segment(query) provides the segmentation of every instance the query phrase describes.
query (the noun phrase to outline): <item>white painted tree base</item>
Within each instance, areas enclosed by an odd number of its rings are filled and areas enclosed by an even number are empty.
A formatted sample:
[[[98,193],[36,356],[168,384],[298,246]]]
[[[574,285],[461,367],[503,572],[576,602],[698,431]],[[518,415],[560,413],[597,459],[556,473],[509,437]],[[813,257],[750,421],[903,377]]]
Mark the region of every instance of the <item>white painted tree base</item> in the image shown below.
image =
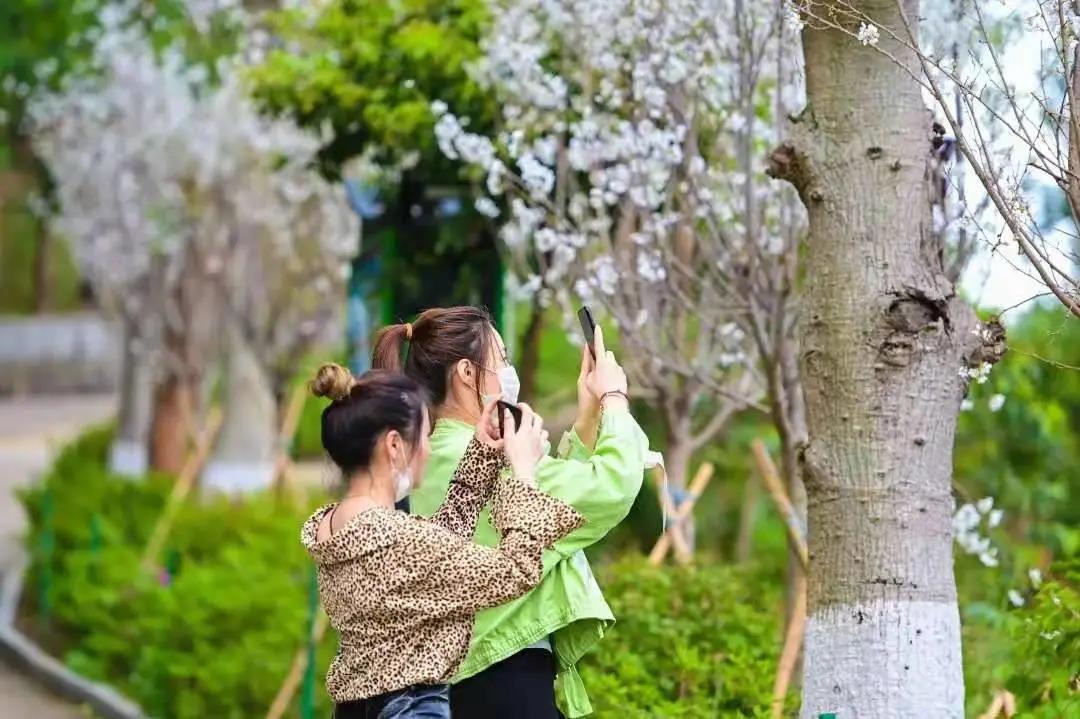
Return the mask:
[[[801,719],[816,719],[823,714],[835,713],[836,719],[911,719],[917,717],[940,719],[964,719],[964,689],[962,669],[959,614],[956,603],[872,600],[860,605],[827,606],[813,611],[806,625],[803,691]]]
[[[147,449],[144,443],[131,440],[115,439],[110,448],[109,467],[111,472],[118,475],[133,478],[141,477],[146,474],[148,466],[148,456]]]
[[[274,462],[242,462],[222,460],[212,460],[206,466],[201,477],[202,488],[206,490],[225,492],[231,494],[248,493],[268,488],[272,484],[274,467]]]

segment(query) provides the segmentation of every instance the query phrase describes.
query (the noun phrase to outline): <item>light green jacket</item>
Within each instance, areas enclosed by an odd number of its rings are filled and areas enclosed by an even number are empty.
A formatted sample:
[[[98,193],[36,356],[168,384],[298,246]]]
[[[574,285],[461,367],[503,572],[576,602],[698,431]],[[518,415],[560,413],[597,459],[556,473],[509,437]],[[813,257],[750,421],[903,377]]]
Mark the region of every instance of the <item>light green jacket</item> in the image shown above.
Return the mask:
[[[582,550],[601,539],[627,515],[642,484],[647,438],[627,410],[604,411],[594,451],[590,452],[572,429],[563,436],[556,457],[545,457],[537,467],[536,478],[539,489],[570,504],[587,519],[584,525],[555,544],[543,557],[543,579],[535,589],[514,601],[477,613],[471,647],[454,681],[470,677],[545,638],[551,637],[557,662],[556,697],[560,709],[568,719],[587,715],[593,711],[575,665],[599,640],[614,620]],[[474,427],[460,421],[438,420],[431,438],[431,457],[421,485],[410,497],[412,512],[429,517],[443,501],[448,489],[449,481],[474,432]],[[486,508],[478,521],[475,542],[494,547],[499,541]]]

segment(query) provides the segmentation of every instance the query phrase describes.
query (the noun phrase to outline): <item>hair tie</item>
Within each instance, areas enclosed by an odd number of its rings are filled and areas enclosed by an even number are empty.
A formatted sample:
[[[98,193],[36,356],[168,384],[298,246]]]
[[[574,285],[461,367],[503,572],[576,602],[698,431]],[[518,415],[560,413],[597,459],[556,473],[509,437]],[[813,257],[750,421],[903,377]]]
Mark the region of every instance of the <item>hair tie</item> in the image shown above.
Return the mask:
[[[412,323],[406,323],[404,327],[405,327],[405,341],[411,341],[413,336],[413,327]]]

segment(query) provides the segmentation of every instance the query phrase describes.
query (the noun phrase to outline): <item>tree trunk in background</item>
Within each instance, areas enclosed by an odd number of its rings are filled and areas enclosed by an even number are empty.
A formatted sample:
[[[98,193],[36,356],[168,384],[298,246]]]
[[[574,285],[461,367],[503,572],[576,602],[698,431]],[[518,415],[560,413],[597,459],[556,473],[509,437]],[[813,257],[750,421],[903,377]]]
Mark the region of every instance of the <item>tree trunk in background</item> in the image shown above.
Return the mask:
[[[541,337],[544,327],[544,310],[535,294],[532,299],[529,321],[521,340],[520,351],[521,359],[517,366],[520,372],[521,386],[521,397],[528,402],[534,402],[537,379],[537,371],[539,366]]]
[[[193,385],[174,372],[160,382],[154,391],[153,406],[153,417],[150,433],[150,460],[151,468],[157,471],[179,473],[186,458],[188,443],[188,429],[190,425],[195,396]]]
[[[277,439],[277,408],[272,383],[250,344],[245,339],[240,329],[234,326],[229,328],[225,350],[225,405],[222,429],[213,454],[202,475],[202,488],[230,492],[249,492],[268,487],[272,482]]]
[[[690,423],[688,415],[683,422],[681,418],[669,428],[666,448],[664,453],[665,469],[668,481],[668,488],[672,509],[677,508],[678,503],[685,499],[693,449],[690,433]],[[677,530],[685,540],[687,545],[692,551],[695,547],[695,524],[693,514],[690,514]],[[668,521],[672,519],[669,514]]]
[[[777,427],[780,440],[779,470],[790,500],[805,529],[807,517],[807,496],[798,455],[807,440],[806,413],[803,391],[798,369],[797,344],[794,337],[785,336],[781,341],[776,358],[776,365],[773,369],[777,399],[774,403],[774,423]],[[786,572],[785,609],[785,629],[791,621],[796,605],[801,602],[800,595],[805,592],[806,585],[801,576],[805,571],[798,553],[789,542]],[[794,667],[792,684],[798,687],[802,674],[803,653],[800,648]]]
[[[138,339],[131,319],[125,319],[122,338],[119,412],[117,420],[117,431],[110,450],[110,470],[114,473],[126,476],[139,477],[147,471],[148,434],[151,423],[151,403],[153,392],[151,369],[136,345]]]
[[[918,0],[854,0],[849,4],[814,2],[816,15],[850,19],[851,8],[867,14],[881,28],[879,48],[865,47],[849,34],[808,24],[803,33],[808,104],[788,141],[772,153],[770,173],[793,182],[809,212],[800,348],[809,440],[802,456],[808,505],[810,563],[803,685],[802,718],[834,712],[837,717],[964,717],[964,698],[959,617],[953,573],[951,469],[954,429],[965,385],[958,373],[963,365],[995,360],[1003,347],[981,345],[973,312],[957,298],[942,265],[942,247],[933,244],[926,167],[932,122],[917,85],[918,61],[890,32],[906,39],[900,7],[918,35]],[[844,20],[853,34],[860,22]]]
[[[51,238],[44,222],[40,222],[37,227],[36,250],[34,260],[34,310],[37,314],[47,310],[50,302],[49,271]]]

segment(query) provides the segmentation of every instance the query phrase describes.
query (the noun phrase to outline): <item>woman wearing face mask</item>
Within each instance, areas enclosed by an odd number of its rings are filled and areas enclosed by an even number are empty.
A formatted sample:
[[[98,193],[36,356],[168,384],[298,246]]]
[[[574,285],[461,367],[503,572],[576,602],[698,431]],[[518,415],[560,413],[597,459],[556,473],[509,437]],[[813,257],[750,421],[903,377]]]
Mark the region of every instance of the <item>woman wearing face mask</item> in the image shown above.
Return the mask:
[[[586,518],[586,524],[555,543],[553,550],[544,553],[544,576],[537,588],[520,599],[477,614],[472,645],[451,689],[453,715],[467,719],[549,719],[584,716],[592,711],[575,665],[614,621],[582,550],[600,539],[626,516],[641,486],[648,441],[628,411],[625,374],[605,347],[598,327],[595,364],[589,351],[584,351],[578,381],[578,418],[560,442],[556,457],[545,457],[536,467],[537,488],[570,504]],[[423,484],[411,497],[413,512],[430,516],[446,496],[453,469],[464,453],[488,399],[497,397],[512,403],[517,402],[518,379],[486,311],[471,307],[427,309],[413,323],[386,327],[377,339],[373,367],[400,368],[427,388],[435,404],[436,423],[431,441],[432,454]],[[475,536],[477,543],[492,546],[498,539],[488,521],[480,521]]]
[[[339,365],[324,365],[311,384],[314,394],[332,399],[322,416],[322,440],[327,453],[341,471],[345,486],[342,500],[317,510],[303,525],[300,539],[316,563],[320,596],[333,627],[340,632],[340,647],[327,675],[327,688],[335,703],[335,719],[450,719],[448,682],[466,653],[475,611],[519,597],[540,581],[542,549],[582,524],[583,518],[568,505],[536,490],[532,478],[546,437],[539,418],[525,406],[521,426],[497,440],[491,419],[494,403],[487,405],[455,471],[445,500],[429,520],[396,511],[393,504],[416,487],[428,461],[430,424],[427,394],[415,381],[399,373],[372,371],[357,379]],[[490,501],[501,538],[497,547],[482,547],[471,541],[481,507]],[[509,464],[509,477],[500,480],[500,469]]]

